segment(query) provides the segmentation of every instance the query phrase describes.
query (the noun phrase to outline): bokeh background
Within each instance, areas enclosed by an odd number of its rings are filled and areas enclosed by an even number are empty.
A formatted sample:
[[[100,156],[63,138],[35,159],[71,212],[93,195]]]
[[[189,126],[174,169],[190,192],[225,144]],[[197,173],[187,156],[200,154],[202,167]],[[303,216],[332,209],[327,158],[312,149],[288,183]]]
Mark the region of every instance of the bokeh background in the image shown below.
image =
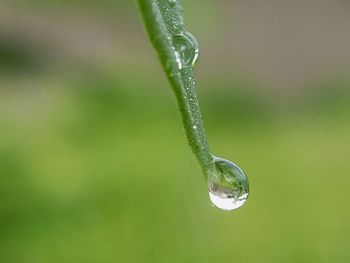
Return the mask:
[[[0,0],[0,263],[103,262],[246,262],[350,262],[350,224],[350,125],[349,121],[350,105],[350,2],[342,0],[296,0],[292,1],[258,0],[183,1],[187,28],[199,40],[201,55],[196,69],[197,89],[211,146],[215,154],[239,163],[249,175],[251,192],[247,205],[239,210],[227,213],[211,207],[203,175],[186,142],[174,97],[145,33],[136,2],[127,0]]]

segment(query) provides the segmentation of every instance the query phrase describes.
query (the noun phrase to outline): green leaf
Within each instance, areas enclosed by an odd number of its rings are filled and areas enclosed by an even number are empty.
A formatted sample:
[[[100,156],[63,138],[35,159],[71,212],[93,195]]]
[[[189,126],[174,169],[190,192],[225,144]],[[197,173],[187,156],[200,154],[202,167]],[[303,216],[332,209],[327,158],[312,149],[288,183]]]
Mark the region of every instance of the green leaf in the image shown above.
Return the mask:
[[[210,152],[204,127],[197,97],[195,92],[194,69],[194,63],[198,56],[198,44],[194,37],[185,30],[182,13],[182,8],[177,0],[138,0],[142,16],[150,39],[158,55],[163,68],[174,92],[177,100],[182,119],[183,124],[188,142],[193,152],[199,161],[203,170],[206,171],[212,162],[212,156]]]

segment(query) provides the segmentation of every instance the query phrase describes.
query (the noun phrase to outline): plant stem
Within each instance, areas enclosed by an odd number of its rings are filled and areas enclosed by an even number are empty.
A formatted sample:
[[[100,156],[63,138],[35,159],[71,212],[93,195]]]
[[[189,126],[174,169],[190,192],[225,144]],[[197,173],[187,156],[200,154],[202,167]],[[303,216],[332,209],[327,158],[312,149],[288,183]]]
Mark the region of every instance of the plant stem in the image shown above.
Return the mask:
[[[207,171],[212,162],[212,156],[210,152],[207,138],[202,119],[198,101],[195,91],[195,87],[193,66],[179,67],[176,57],[173,40],[174,36],[180,35],[186,32],[184,27],[180,4],[178,0],[138,0],[145,25],[150,39],[157,52],[162,65],[168,79],[176,96],[183,124],[188,142],[193,152],[197,158],[203,170]]]

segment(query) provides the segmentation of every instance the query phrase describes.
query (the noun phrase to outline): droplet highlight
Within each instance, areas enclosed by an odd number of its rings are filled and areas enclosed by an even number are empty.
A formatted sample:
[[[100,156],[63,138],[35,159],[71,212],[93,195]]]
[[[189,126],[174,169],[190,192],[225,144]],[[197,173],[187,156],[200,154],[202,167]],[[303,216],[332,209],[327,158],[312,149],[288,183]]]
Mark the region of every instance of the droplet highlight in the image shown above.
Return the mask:
[[[238,208],[245,204],[247,200],[249,192],[249,184],[248,179],[241,168],[232,162],[218,157],[213,157],[213,164],[207,172],[209,192],[209,196],[213,205],[218,208],[224,210],[233,210]]]
[[[189,32],[183,32],[183,33],[176,35],[174,35],[173,40],[173,45],[177,63],[179,68],[180,69],[191,66],[194,66],[198,58],[199,54],[199,49],[197,41]]]

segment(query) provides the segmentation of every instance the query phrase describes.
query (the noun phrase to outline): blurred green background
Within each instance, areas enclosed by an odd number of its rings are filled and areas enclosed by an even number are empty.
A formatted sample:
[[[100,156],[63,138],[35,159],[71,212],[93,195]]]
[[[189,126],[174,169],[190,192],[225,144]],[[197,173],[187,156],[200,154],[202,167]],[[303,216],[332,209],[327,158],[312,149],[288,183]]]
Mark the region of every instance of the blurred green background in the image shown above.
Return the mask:
[[[183,1],[187,27],[198,39],[201,49],[200,61],[196,68],[197,88],[212,149],[218,155],[236,162],[242,166],[249,176],[251,193],[247,204],[239,210],[227,213],[211,207],[204,178],[186,142],[174,97],[145,33],[135,1],[89,0],[0,0],[0,263],[97,262],[276,262],[350,262],[350,198],[347,194],[350,182],[350,122],[350,67],[349,2],[340,0],[254,1]]]

